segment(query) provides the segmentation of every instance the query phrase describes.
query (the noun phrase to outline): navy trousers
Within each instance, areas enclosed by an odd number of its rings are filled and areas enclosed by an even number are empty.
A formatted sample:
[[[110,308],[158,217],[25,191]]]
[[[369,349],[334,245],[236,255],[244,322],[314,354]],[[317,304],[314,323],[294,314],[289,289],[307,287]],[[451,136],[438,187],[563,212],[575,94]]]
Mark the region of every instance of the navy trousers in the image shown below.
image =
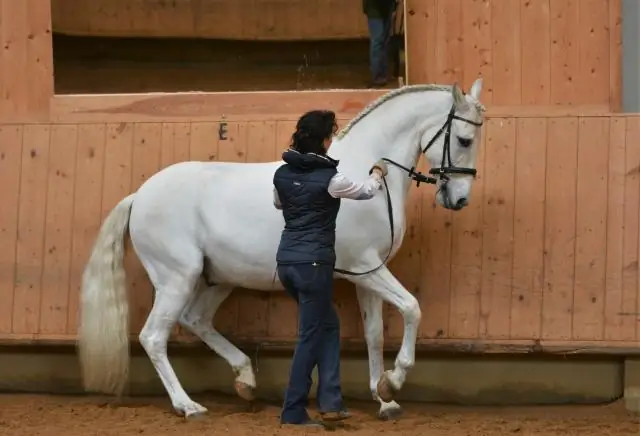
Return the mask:
[[[386,82],[388,78],[389,42],[389,35],[391,23],[391,18],[367,18],[370,38],[370,67],[371,81],[376,84],[381,84]]]
[[[312,372],[314,367],[318,365],[318,385],[317,400],[320,413],[343,411],[343,401],[340,380],[340,330],[339,319],[332,302],[333,284],[333,265],[313,264],[291,264],[278,266],[278,274],[288,294],[297,301],[299,310],[298,323],[298,340],[294,354],[281,417],[281,423],[300,424],[310,419],[307,410],[309,393],[312,383]]]

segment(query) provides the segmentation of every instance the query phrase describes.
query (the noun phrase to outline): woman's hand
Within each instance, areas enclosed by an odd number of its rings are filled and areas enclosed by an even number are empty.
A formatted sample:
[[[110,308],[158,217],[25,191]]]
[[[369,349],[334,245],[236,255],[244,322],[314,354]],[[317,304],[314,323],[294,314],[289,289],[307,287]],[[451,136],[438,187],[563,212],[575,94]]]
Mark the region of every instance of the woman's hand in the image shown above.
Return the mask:
[[[375,173],[381,178],[387,175],[388,171],[387,165],[385,161],[381,159],[381,160],[377,161],[372,167],[370,171],[370,173]]]

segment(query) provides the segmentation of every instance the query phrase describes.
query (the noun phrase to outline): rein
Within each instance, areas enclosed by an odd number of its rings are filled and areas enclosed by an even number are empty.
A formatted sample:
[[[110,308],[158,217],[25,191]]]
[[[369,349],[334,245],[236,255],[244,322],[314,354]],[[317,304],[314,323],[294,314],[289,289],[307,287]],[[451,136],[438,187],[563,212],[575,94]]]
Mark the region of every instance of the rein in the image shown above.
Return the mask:
[[[408,168],[388,158],[382,158],[382,160],[393,165],[408,173],[408,177],[415,181],[418,188],[421,183],[436,184],[439,179],[447,181],[449,179],[448,174],[460,174],[476,176],[477,172],[475,168],[456,167],[451,160],[450,141],[451,128],[453,120],[458,120],[479,127],[483,124],[455,115],[455,104],[449,112],[447,119],[443,125],[429,142],[422,150],[422,155],[426,152],[444,132],[445,138],[443,149],[443,155],[440,167],[430,169],[429,173],[438,177],[433,177],[427,176],[416,170],[416,167]],[[391,255],[395,241],[395,237],[393,213],[393,207],[387,181],[384,175],[382,179],[385,187],[388,217],[390,226],[391,245],[385,258],[379,266],[364,272],[354,272],[337,268],[334,268],[334,272],[349,276],[363,276],[374,272],[385,266]]]

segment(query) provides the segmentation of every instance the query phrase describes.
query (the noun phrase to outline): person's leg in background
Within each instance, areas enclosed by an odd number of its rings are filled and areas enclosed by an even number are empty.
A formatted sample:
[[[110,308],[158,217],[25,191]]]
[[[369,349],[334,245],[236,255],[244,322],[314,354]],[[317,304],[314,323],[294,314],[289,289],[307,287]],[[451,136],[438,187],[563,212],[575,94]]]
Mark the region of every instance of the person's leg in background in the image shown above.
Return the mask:
[[[369,35],[370,37],[370,66],[371,84],[374,86],[384,86],[387,81],[387,70],[386,66],[388,62],[388,54],[386,49],[388,46],[387,38],[389,26],[387,24],[390,20],[383,18],[371,17],[367,17]]]
[[[325,322],[332,306],[331,292],[325,292],[326,280],[320,279],[322,266],[314,264],[302,264],[282,266],[278,267],[278,274],[289,295],[293,297],[297,296],[299,312],[298,340],[292,361],[289,382],[286,392],[280,423],[289,424],[320,425],[310,419],[307,409],[309,392],[312,384],[311,374],[321,352],[324,338]],[[331,278],[334,273],[331,268]]]

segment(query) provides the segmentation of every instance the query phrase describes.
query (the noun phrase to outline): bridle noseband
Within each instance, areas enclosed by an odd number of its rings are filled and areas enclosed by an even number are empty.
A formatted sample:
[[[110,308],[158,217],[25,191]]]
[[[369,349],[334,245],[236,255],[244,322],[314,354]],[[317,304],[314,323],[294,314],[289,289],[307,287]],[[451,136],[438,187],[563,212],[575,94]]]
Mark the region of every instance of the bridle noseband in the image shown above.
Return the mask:
[[[388,158],[381,159],[403,170],[408,173],[409,177],[415,181],[417,187],[421,183],[436,184],[438,179],[445,180],[449,179],[448,175],[453,174],[458,174],[469,175],[475,177],[478,171],[474,168],[457,167],[453,163],[451,157],[451,148],[450,144],[451,138],[451,129],[453,120],[459,120],[477,127],[481,127],[483,123],[470,120],[459,116],[455,114],[455,104],[451,109],[444,124],[436,133],[426,146],[421,151],[423,154],[434,144],[443,133],[445,135],[442,160],[439,168],[430,168],[429,173],[438,177],[426,176],[420,172],[416,171],[415,167],[408,168]]]
[[[420,172],[416,171],[415,167],[408,168],[394,161],[387,158],[381,159],[407,172],[409,177],[415,181],[417,187],[421,183],[436,184],[438,180],[449,180],[448,174],[460,174],[469,175],[475,177],[477,172],[475,168],[456,167],[451,160],[450,142],[451,130],[453,120],[459,120],[478,127],[482,126],[483,122],[476,122],[459,116],[455,114],[455,105],[452,107],[444,124],[429,142],[422,150],[423,155],[444,132],[445,135],[442,160],[439,168],[430,168],[429,173],[438,177],[426,176]],[[386,177],[383,177],[383,181],[386,195],[388,217],[390,225],[391,243],[389,251],[387,255],[380,265],[370,270],[362,272],[355,272],[334,268],[334,272],[349,276],[361,276],[369,274],[376,271],[386,264],[390,257],[392,252],[395,239],[393,212],[392,204],[387,182]]]

